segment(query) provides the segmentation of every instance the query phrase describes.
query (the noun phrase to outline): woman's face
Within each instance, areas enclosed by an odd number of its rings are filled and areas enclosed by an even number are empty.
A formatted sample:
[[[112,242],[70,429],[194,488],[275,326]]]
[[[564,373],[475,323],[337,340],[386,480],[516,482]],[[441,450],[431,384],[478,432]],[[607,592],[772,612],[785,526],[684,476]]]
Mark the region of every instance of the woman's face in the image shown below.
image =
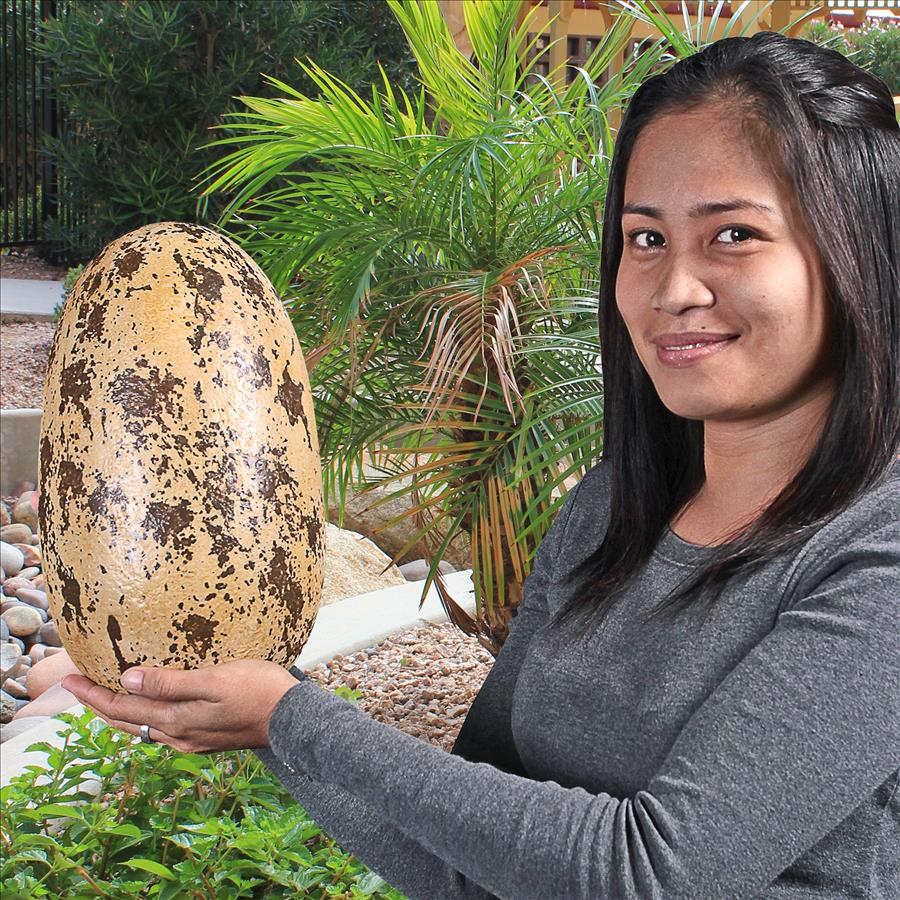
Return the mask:
[[[707,421],[771,421],[833,392],[829,348],[829,320],[818,253],[786,191],[722,107],[705,106],[690,112],[668,114],[646,125],[636,141],[627,172],[622,221],[624,244],[616,285],[616,301],[638,355],[665,406],[678,416]]]

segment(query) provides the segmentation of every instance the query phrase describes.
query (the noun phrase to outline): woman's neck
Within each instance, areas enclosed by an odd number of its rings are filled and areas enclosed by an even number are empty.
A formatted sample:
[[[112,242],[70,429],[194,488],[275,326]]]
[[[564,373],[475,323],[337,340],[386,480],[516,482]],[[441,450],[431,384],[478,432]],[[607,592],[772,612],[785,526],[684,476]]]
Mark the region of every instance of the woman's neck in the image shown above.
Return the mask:
[[[696,496],[680,513],[673,524],[676,534],[697,543],[717,543],[754,521],[788,484],[808,458],[821,434],[833,396],[831,391],[822,393],[803,405],[773,418],[760,421],[704,422],[704,452],[705,482]]]

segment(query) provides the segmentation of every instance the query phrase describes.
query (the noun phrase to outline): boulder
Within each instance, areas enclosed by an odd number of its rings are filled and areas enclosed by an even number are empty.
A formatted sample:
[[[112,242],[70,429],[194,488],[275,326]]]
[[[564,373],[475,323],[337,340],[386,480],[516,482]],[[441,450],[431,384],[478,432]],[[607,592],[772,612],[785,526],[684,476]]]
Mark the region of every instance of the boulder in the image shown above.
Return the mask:
[[[29,695],[33,701],[40,697],[45,691],[58,684],[69,674],[81,674],[66,651],[51,655],[46,655],[40,662],[36,662],[28,672],[26,682]]]
[[[348,488],[342,528],[366,535],[391,558],[404,547],[417,531],[412,516],[381,530],[376,530],[385,523],[411,509],[410,495],[390,500],[374,509],[368,509],[372,504],[411,483],[411,478],[404,478],[385,486],[379,486],[362,495]],[[471,568],[471,557],[469,535],[461,530],[447,548],[443,558],[460,570]],[[428,557],[428,548],[420,541],[415,544],[398,559],[398,565]],[[329,519],[333,524],[338,522],[338,508],[330,508]]]
[[[34,716],[36,717],[18,718],[7,724],[0,726],[0,743],[4,742],[18,736],[43,723],[51,721],[51,716]]]
[[[74,695],[59,684],[54,684],[41,694],[40,698],[26,704],[17,710],[13,718],[17,720],[34,716],[52,716],[78,703]]]
[[[383,571],[390,562],[390,557],[386,556],[376,545],[362,535],[339,528],[330,523],[326,523],[325,575],[322,596],[322,606],[345,598],[394,585],[405,584],[406,580],[396,566],[390,566],[387,571]]]

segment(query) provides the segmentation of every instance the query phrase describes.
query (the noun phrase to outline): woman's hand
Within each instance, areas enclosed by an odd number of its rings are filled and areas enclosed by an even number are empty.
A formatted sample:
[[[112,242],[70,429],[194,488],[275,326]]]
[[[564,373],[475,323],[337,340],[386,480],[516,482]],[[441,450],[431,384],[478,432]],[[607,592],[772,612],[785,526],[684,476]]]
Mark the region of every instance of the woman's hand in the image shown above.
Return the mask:
[[[278,701],[297,682],[291,674],[274,662],[246,659],[194,670],[138,666],[124,672],[121,681],[129,694],[117,694],[80,675],[68,675],[61,685],[112,726],[137,736],[143,723],[150,726],[149,737],[183,752],[200,752],[267,747],[269,719]]]

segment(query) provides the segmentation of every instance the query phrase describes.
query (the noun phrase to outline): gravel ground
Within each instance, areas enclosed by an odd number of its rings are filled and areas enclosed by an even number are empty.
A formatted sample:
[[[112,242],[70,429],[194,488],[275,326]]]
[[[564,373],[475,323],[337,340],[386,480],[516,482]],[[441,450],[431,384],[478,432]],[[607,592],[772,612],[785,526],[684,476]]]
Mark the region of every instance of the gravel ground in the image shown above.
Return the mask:
[[[334,688],[343,685],[357,690],[362,694],[358,705],[375,719],[428,742],[449,752],[474,698],[491,668],[493,658],[475,639],[465,636],[452,624],[419,627],[395,634],[375,647],[347,656],[339,656],[308,671],[310,677],[324,687]]]
[[[42,408],[44,381],[49,353],[56,325],[49,322],[28,323],[0,323],[0,409]]]
[[[0,254],[0,277],[7,278],[43,280],[64,280],[67,270],[66,266],[55,266],[45,262],[28,249],[11,249]]]

